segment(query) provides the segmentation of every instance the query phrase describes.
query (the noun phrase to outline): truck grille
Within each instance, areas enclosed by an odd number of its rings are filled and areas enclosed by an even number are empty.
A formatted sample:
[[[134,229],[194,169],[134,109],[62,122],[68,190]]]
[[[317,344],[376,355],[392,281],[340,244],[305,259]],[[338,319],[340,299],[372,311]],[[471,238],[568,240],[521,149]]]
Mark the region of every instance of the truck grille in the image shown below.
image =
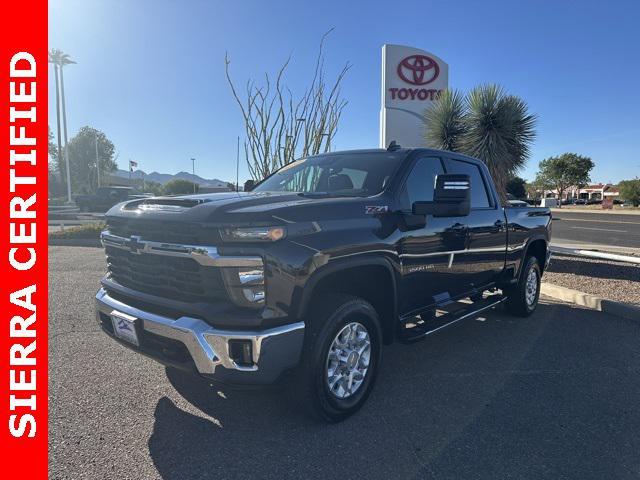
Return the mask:
[[[152,254],[138,254],[124,249],[106,246],[107,265],[110,276],[114,281],[126,287],[142,292],[184,302],[212,302],[218,300],[227,300],[225,288],[219,268],[203,266],[191,258],[164,256],[160,257]]]
[[[184,222],[175,222],[159,220],[135,219],[130,224],[130,219],[112,217],[107,219],[107,228],[113,234],[121,237],[128,238],[132,235],[138,235],[146,239],[153,239],[154,241],[189,245],[214,245],[218,244],[219,234],[216,229],[206,229],[201,226]]]

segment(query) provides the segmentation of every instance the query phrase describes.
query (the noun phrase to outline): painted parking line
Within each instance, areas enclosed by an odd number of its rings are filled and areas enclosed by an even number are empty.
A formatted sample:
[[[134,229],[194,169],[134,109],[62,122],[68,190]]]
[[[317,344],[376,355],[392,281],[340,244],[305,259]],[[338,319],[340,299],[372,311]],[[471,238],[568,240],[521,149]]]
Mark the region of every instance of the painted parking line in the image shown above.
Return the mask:
[[[570,228],[574,229],[591,230],[596,231],[613,232],[624,233],[628,233],[628,231],[624,230],[610,229],[590,227],[578,227],[572,226],[568,228]]]
[[[638,225],[638,222],[628,221],[623,221],[603,220],[591,219],[587,219],[564,217],[555,217],[552,219],[557,220],[567,221],[584,222],[607,223],[624,224],[629,224]]]

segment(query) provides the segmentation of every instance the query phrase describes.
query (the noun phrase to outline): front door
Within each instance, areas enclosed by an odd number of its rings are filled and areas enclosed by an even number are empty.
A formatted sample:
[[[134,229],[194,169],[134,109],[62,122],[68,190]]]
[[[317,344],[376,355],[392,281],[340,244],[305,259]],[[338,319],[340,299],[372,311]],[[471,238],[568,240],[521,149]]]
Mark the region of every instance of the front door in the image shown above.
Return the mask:
[[[423,226],[410,227],[411,207],[414,201],[432,201],[436,175],[444,173],[442,161],[439,157],[425,156],[416,158],[407,175],[399,197],[400,213],[407,221],[403,223],[401,236],[397,245],[401,262],[401,304],[399,305],[401,314],[415,313],[467,290],[463,280],[459,277],[465,273],[452,264],[452,252],[463,251],[466,247],[468,237],[467,230],[466,217],[456,218],[436,218],[431,215],[427,215]],[[418,224],[422,218],[413,218]]]

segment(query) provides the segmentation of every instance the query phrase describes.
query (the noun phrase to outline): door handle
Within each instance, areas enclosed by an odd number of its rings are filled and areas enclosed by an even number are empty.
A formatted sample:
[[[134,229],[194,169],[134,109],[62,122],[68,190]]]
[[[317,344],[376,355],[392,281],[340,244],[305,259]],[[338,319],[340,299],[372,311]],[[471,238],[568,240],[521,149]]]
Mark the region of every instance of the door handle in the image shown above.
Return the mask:
[[[494,222],[494,227],[496,231],[500,231],[504,230],[506,223],[502,220],[496,220],[495,224]]]
[[[456,223],[449,229],[455,233],[462,234],[466,234],[467,230],[468,230],[468,226],[460,223]]]

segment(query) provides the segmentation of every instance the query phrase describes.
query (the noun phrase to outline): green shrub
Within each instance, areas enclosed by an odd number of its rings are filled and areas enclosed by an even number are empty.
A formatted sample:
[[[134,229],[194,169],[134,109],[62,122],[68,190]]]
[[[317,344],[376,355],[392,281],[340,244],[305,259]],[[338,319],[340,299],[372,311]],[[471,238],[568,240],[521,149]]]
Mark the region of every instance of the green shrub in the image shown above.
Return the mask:
[[[77,226],[68,227],[63,230],[52,232],[49,233],[49,238],[54,239],[99,239],[101,230],[102,232],[106,227],[104,223],[94,223]]]

